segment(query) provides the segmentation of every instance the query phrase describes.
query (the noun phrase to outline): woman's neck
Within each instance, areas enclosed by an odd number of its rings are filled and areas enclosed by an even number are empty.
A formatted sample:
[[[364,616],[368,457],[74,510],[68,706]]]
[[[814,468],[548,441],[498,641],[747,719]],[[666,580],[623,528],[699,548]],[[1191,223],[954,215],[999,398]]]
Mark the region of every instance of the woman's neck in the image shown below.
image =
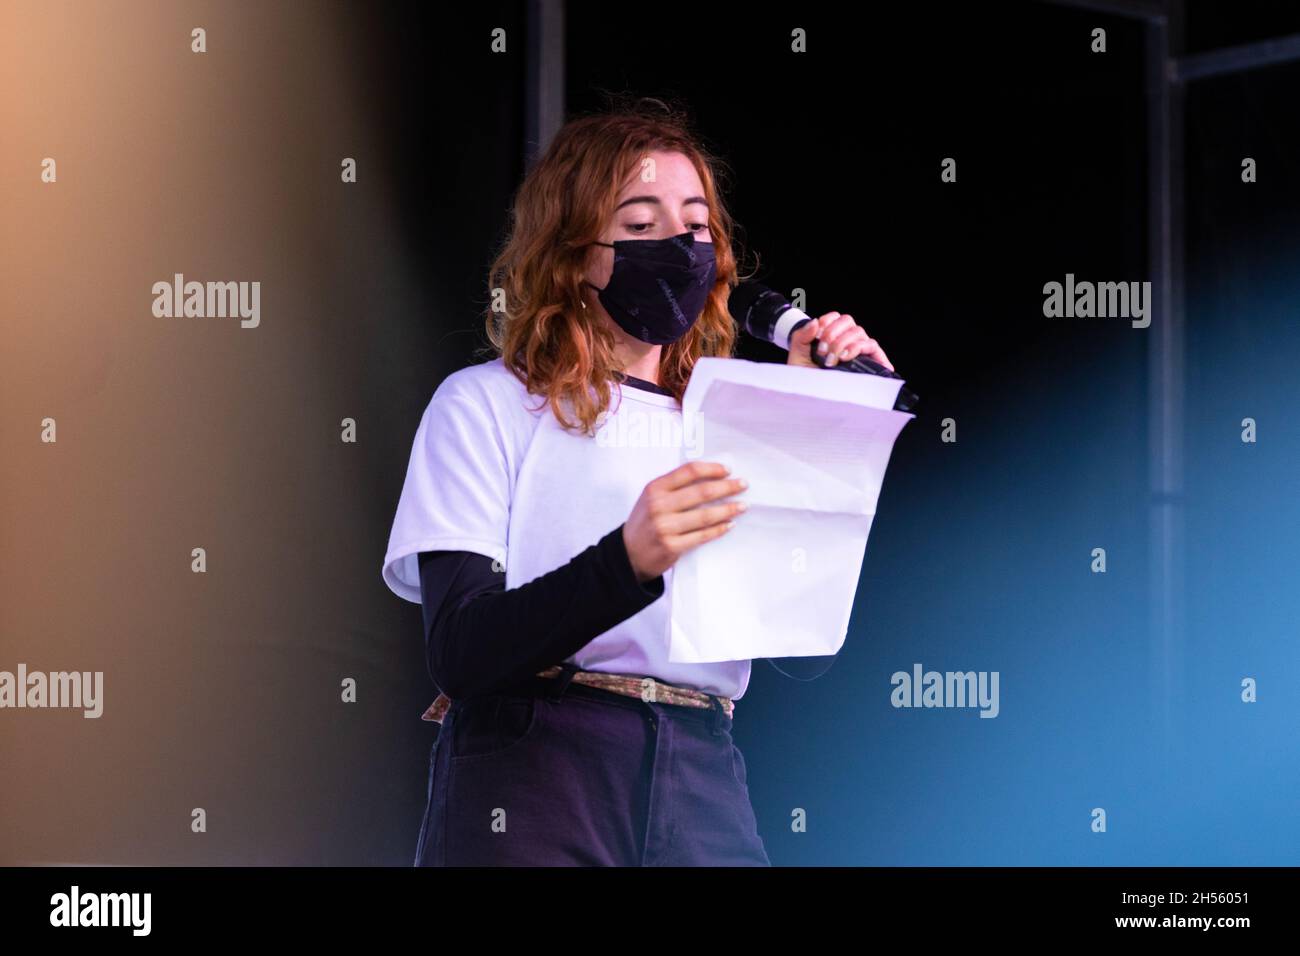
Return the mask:
[[[617,329],[618,340],[614,352],[615,360],[626,374],[659,385],[659,368],[662,346],[647,344]]]
[[[615,336],[614,358],[617,365],[625,374],[659,385],[659,368],[662,346],[657,344],[649,344],[625,332],[608,314],[595,296],[587,305]]]

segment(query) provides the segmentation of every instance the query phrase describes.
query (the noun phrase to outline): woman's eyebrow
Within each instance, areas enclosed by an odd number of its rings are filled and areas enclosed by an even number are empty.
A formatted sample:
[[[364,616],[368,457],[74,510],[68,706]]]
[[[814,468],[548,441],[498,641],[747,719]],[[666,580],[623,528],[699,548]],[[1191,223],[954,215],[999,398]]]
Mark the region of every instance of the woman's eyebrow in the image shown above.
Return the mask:
[[[631,197],[618,204],[615,210],[620,209],[627,205],[634,203],[643,202],[661,205],[661,201],[658,196],[649,195]],[[707,206],[708,202],[706,198],[702,196],[694,196],[683,201],[683,205],[693,204],[697,203]]]

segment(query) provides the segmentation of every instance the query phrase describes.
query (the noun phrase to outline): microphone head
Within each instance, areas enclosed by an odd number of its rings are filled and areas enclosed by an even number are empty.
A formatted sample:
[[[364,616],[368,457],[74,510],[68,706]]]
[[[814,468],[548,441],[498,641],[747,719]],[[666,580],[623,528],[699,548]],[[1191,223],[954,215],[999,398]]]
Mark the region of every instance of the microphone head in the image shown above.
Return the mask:
[[[728,300],[729,311],[741,329],[750,335],[788,350],[790,333],[803,321],[809,320],[800,310],[794,309],[784,296],[755,281],[747,280],[739,283],[733,288]]]
[[[760,283],[750,280],[746,280],[738,283],[731,291],[728,301],[728,309],[737,322],[747,331],[747,317],[753,305],[764,292],[768,291],[766,287]]]

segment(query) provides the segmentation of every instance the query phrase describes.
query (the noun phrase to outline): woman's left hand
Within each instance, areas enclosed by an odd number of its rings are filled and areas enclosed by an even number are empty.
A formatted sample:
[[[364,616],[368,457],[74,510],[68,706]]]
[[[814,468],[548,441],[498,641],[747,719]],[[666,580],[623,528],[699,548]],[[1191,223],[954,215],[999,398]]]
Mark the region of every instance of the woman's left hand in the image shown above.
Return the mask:
[[[793,366],[819,367],[809,356],[809,346],[814,339],[819,339],[819,350],[826,358],[827,365],[832,366],[840,362],[862,355],[894,371],[894,367],[877,341],[871,338],[861,326],[857,325],[852,316],[831,311],[807,323],[792,336],[787,364]]]

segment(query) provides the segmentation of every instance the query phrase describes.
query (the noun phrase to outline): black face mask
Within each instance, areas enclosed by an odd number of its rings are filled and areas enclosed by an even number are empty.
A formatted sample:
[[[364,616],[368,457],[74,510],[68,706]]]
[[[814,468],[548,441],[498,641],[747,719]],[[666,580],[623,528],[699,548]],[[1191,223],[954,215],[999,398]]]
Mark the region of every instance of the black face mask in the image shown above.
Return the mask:
[[[587,284],[597,290],[600,303],[619,326],[631,336],[651,344],[669,344],[684,335],[698,319],[716,280],[716,262],[713,244],[709,242],[696,243],[694,233],[689,232],[663,239],[621,240],[614,243],[597,243],[614,249],[613,267],[609,281],[603,289]]]

